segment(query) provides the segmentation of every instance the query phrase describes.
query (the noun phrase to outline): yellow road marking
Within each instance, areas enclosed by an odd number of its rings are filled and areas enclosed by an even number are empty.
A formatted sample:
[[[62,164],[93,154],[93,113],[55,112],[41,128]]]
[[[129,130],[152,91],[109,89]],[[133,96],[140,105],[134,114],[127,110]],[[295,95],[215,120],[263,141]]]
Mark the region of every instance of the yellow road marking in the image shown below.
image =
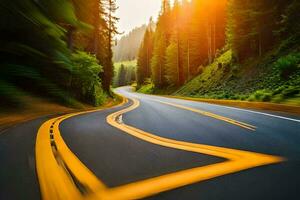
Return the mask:
[[[113,126],[131,135],[148,142],[167,147],[198,153],[224,158],[229,160],[224,162],[201,167],[181,171],[153,178],[110,189],[106,194],[103,194],[103,199],[137,199],[153,195],[161,192],[166,191],[187,185],[220,176],[259,166],[277,163],[283,161],[283,158],[275,156],[268,155],[232,149],[213,146],[189,143],[160,137],[128,125],[124,124],[119,124],[116,119],[119,116],[125,113],[133,110],[139,106],[139,101],[133,99],[133,105],[125,109],[112,114],[107,117],[107,122]]]
[[[86,111],[73,114],[69,114],[46,121],[40,128],[37,135],[35,150],[36,158],[36,166],[41,192],[43,200],[60,200],[73,199],[71,200],[83,199],[84,196],[79,191],[66,168],[70,171],[77,180],[87,189],[89,193],[95,193],[106,189],[106,186],[82,163],[71,151],[65,143],[60,134],[59,127],[60,122],[71,117],[82,114],[94,112],[99,110],[92,111]],[[50,133],[50,129],[53,133],[54,139],[57,149],[51,146]],[[128,101],[124,97],[122,102],[119,106],[123,105]],[[58,161],[62,159],[62,163]],[[63,162],[66,166],[62,166]]]
[[[153,101],[155,101],[164,104],[168,105],[182,109],[190,111],[206,116],[211,117],[216,119],[221,120],[234,125],[250,130],[255,131],[255,129],[258,127],[242,122],[226,117],[219,115],[207,111],[199,110],[201,109],[196,109],[189,107],[173,103],[166,102],[154,99],[150,99]]]
[[[157,136],[122,123],[117,123],[117,118],[124,113],[134,110],[139,106],[139,101],[133,99],[133,105],[112,114],[107,117],[107,122],[114,127],[119,129],[135,137],[151,143],[171,148],[225,158],[227,161],[220,163],[185,170],[157,177],[144,180],[113,188],[108,188],[73,154],[64,142],[59,131],[59,124],[66,119],[80,114],[92,112],[92,111],[66,115],[61,117],[50,120],[43,124],[39,130],[36,145],[36,165],[43,199],[53,199],[62,200],[69,199],[80,200],[107,199],[111,200],[126,199],[136,199],[150,196],[158,193],[216,177],[259,166],[266,165],[283,161],[283,158],[274,156],[250,152],[226,148],[191,143],[173,140]],[[78,181],[89,191],[85,194],[80,193],[70,176],[57,160],[58,155],[67,168]],[[56,156],[51,147],[49,131],[52,127],[55,141],[57,148]]]
[[[79,199],[80,195],[79,191],[75,188],[73,183],[68,175],[58,163],[54,155],[50,144],[49,131],[51,125],[56,119],[52,119],[43,124],[39,129],[36,141],[36,167],[42,196],[44,200],[63,199]]]

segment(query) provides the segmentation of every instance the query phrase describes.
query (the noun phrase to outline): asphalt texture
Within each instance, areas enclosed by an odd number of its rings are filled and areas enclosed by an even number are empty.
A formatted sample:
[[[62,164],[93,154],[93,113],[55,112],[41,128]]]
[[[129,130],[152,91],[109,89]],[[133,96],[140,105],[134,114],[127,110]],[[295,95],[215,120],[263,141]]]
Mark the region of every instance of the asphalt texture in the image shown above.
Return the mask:
[[[37,132],[42,123],[48,119],[47,116],[39,119],[20,124],[14,127],[4,130],[0,134],[0,200],[15,200],[40,199],[40,194],[35,165],[35,145]]]
[[[140,101],[140,107],[123,115],[124,123],[159,136],[176,140],[249,151],[285,157],[285,162],[250,169],[212,179],[165,192],[146,199],[173,199],[236,200],[261,199],[265,200],[298,199],[300,187],[300,124],[299,117],[275,113],[251,111],[204,103],[139,94],[132,92],[130,87],[123,87],[115,91],[129,98],[134,98]],[[222,162],[225,159],[203,154],[198,154],[164,147],[141,140],[113,127],[105,122],[108,115],[131,105],[133,101],[129,101],[126,105],[119,107],[73,117],[63,121],[60,125],[61,134],[73,153],[101,180],[109,187],[113,187],[186,169]],[[36,199],[40,198],[34,163],[34,149],[35,139],[38,128],[45,119],[38,119],[7,130],[0,135],[1,180],[0,199]],[[206,111],[253,125],[257,127],[254,132],[229,123],[186,110],[162,103],[163,102],[172,103],[200,110]]]

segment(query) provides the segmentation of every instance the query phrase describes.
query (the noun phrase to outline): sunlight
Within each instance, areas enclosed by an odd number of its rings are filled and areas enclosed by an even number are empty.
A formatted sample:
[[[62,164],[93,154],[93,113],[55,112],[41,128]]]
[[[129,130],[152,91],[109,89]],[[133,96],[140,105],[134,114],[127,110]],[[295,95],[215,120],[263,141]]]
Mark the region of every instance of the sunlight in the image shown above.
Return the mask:
[[[248,199],[295,199],[299,196],[300,170],[300,134],[300,0],[111,0],[0,0],[0,153],[0,199],[7,200],[125,200],[138,199],[221,200]]]

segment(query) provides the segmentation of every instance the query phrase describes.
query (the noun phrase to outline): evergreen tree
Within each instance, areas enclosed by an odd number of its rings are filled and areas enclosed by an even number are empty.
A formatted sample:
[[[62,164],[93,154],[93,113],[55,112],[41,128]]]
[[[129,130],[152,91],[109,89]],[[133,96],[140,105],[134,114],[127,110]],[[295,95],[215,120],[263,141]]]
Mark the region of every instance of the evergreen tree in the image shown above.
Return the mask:
[[[152,77],[153,81],[157,88],[158,87],[162,87],[166,86],[165,71],[165,55],[166,51],[172,32],[172,25],[170,16],[171,12],[171,8],[169,0],[163,0],[162,5],[161,12],[159,16],[158,21],[156,26],[156,30],[154,36],[154,41],[153,56],[151,60],[151,67]]]
[[[172,41],[168,47],[166,51],[166,60],[165,64],[166,70],[166,74],[165,76],[168,84],[173,86],[179,84],[179,80],[178,78],[179,74],[178,63],[178,46],[177,41]]]
[[[126,81],[126,70],[124,65],[122,64],[121,64],[118,75],[119,75],[118,82],[119,80],[118,86],[125,86],[127,84]]]
[[[106,32],[105,37],[107,38],[106,49],[106,55],[105,60],[103,64],[104,70],[102,74],[101,75],[103,83],[103,89],[108,92],[110,91],[110,87],[113,77],[113,71],[114,73],[113,66],[113,60],[112,62],[113,56],[112,48],[113,44],[113,39],[116,33],[117,35],[118,33],[116,23],[118,22],[119,18],[115,17],[115,13],[118,8],[116,5],[116,1],[114,0],[106,0],[104,5],[107,11],[106,18],[108,28]]]
[[[138,64],[137,62],[138,67],[137,70],[138,84],[143,84],[143,83],[146,78],[150,78],[151,74],[151,67],[150,69],[152,55],[153,51],[153,33],[151,25],[152,25],[152,20],[151,18],[148,27],[145,32],[144,38],[142,44],[141,44],[138,56]]]
[[[151,67],[152,75],[152,79],[156,87],[162,87],[166,86],[165,73],[165,56],[167,45],[166,37],[165,34],[156,32],[154,42],[155,45],[154,46],[153,56],[151,60]]]

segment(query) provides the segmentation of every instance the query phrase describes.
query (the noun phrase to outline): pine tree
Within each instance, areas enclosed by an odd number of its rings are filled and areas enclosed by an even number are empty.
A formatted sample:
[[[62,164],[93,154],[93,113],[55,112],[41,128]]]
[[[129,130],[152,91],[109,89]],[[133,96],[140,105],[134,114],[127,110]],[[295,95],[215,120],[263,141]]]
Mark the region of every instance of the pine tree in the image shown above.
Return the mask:
[[[276,42],[276,36],[273,31],[276,30],[280,14],[277,9],[280,1],[262,0],[247,1],[231,0],[229,3],[229,17],[230,15],[229,24],[230,30],[228,34],[231,44],[230,44],[233,49],[237,59],[241,62],[251,57],[261,56],[267,51],[271,49]]]
[[[176,47],[177,53],[176,59],[177,61],[177,82],[177,86],[183,85],[185,81],[185,75],[183,67],[182,58],[182,44],[181,46],[182,40],[182,29],[181,12],[180,4],[179,4],[178,0],[174,0],[174,5],[172,11],[173,16],[172,16],[175,23],[174,37],[175,37],[177,48]],[[175,43],[171,43],[172,45]]]
[[[178,78],[179,74],[178,63],[178,45],[176,39],[171,42],[166,51],[165,65],[166,69],[166,74],[165,76],[168,84],[173,86],[179,84],[179,80]]]
[[[138,64],[137,62],[138,68],[137,67],[138,85],[143,84],[143,83],[146,78],[150,78],[151,74],[151,67],[150,69],[152,55],[153,53],[153,33],[151,25],[152,25],[152,20],[151,18],[148,27],[145,32],[143,41],[140,47],[139,53],[138,56]]]
[[[165,55],[166,51],[172,32],[172,24],[170,16],[171,12],[171,8],[169,0],[163,0],[161,11],[158,20],[156,27],[156,30],[153,37],[154,37],[154,41],[153,56],[151,60],[151,66],[152,78],[154,83],[156,87],[162,87],[166,86],[165,71]]]
[[[108,27],[106,32],[105,33],[105,38],[107,38],[106,49],[106,55],[105,60],[103,64],[104,70],[101,76],[103,83],[103,89],[107,92],[111,91],[110,90],[110,86],[113,78],[113,71],[114,73],[113,66],[113,60],[112,62],[113,56],[112,48],[113,44],[113,39],[116,34],[118,34],[116,23],[118,22],[119,18],[115,17],[115,13],[118,8],[116,5],[116,0],[106,0],[104,4],[107,11],[106,15],[107,27]]]
[[[127,84],[126,81],[126,70],[124,65],[122,63],[121,66],[120,65],[118,76],[119,74],[118,82],[118,86],[125,86]]]
[[[105,57],[105,39],[104,34],[107,30],[107,24],[105,18],[105,9],[102,1],[96,0],[88,0],[84,1],[80,0],[72,0],[78,19],[87,24],[91,26],[89,27],[85,26],[83,30],[76,31],[75,36],[75,44],[77,48],[83,49],[96,55],[101,64]]]

